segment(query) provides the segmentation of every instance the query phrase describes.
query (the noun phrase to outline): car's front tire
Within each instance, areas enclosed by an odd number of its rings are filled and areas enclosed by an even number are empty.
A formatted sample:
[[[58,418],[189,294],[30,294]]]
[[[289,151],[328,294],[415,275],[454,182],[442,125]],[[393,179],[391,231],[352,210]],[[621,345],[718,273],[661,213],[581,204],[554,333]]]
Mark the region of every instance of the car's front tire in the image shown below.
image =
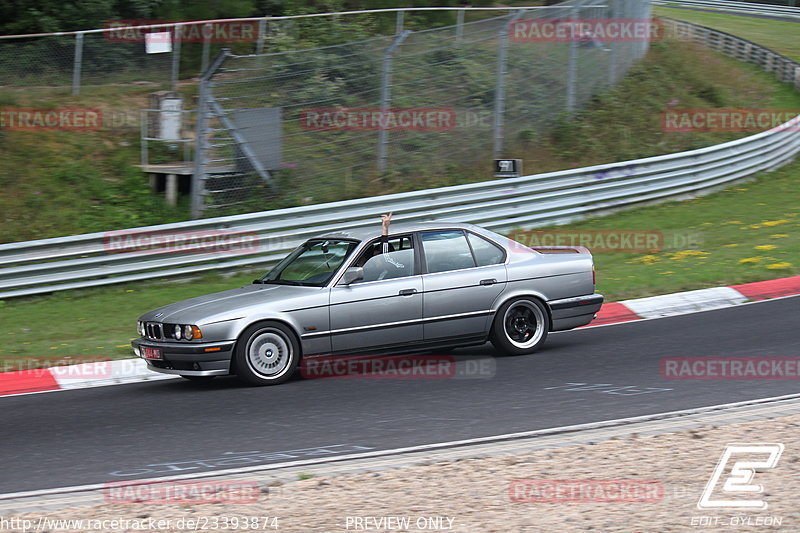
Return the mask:
[[[523,355],[535,352],[544,344],[550,327],[550,320],[549,315],[543,303],[535,297],[522,297],[513,299],[503,304],[499,309],[493,321],[490,339],[495,348],[508,355]]]
[[[262,322],[250,326],[241,335],[235,349],[233,364],[237,377],[248,384],[259,386],[280,384],[291,378],[297,367],[301,356],[299,343],[296,336],[292,330],[283,324],[276,322]]]

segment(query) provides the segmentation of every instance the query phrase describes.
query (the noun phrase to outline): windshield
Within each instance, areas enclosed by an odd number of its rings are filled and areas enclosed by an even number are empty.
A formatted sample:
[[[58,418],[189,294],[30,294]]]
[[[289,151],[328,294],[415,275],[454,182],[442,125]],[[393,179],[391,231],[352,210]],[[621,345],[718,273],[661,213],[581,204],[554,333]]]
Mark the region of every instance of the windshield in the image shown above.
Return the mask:
[[[321,286],[325,285],[358,244],[354,241],[333,239],[311,239],[296,249],[264,276],[255,282],[260,283],[311,286]]]

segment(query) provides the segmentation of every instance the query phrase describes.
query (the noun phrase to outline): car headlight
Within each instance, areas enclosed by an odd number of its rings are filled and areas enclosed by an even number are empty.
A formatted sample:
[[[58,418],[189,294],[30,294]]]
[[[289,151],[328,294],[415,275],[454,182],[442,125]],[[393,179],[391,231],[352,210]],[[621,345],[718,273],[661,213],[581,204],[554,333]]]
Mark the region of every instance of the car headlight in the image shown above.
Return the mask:
[[[199,327],[195,325],[175,324],[173,327],[173,337],[177,340],[183,340],[190,341],[194,339],[202,339],[202,334]]]
[[[140,336],[144,337],[146,332],[145,331],[144,323],[141,321],[137,321],[137,330]]]

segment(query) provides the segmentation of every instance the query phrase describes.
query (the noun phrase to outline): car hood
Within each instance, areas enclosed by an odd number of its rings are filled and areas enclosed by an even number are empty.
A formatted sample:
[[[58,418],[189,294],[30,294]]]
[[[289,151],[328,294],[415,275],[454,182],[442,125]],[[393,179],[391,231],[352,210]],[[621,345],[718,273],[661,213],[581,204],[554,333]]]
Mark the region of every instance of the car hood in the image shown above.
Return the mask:
[[[252,284],[246,286],[184,300],[163,306],[142,315],[138,320],[147,321],[200,325],[218,321],[239,318],[247,314],[248,308],[270,305],[277,311],[293,308],[299,299],[305,299],[311,297],[323,298],[324,289],[316,287],[262,284]]]

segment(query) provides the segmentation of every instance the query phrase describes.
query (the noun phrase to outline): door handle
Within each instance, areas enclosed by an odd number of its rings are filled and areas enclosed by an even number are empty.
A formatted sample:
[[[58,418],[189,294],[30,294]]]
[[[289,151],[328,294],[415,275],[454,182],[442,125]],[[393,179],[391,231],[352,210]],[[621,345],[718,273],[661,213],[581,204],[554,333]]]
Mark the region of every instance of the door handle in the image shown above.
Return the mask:
[[[487,286],[497,283],[497,280],[493,278],[489,279],[485,279],[480,281],[480,285]]]
[[[399,291],[399,295],[402,296],[412,295],[416,293],[418,291],[417,290],[413,288],[408,288],[410,289],[403,289]]]

